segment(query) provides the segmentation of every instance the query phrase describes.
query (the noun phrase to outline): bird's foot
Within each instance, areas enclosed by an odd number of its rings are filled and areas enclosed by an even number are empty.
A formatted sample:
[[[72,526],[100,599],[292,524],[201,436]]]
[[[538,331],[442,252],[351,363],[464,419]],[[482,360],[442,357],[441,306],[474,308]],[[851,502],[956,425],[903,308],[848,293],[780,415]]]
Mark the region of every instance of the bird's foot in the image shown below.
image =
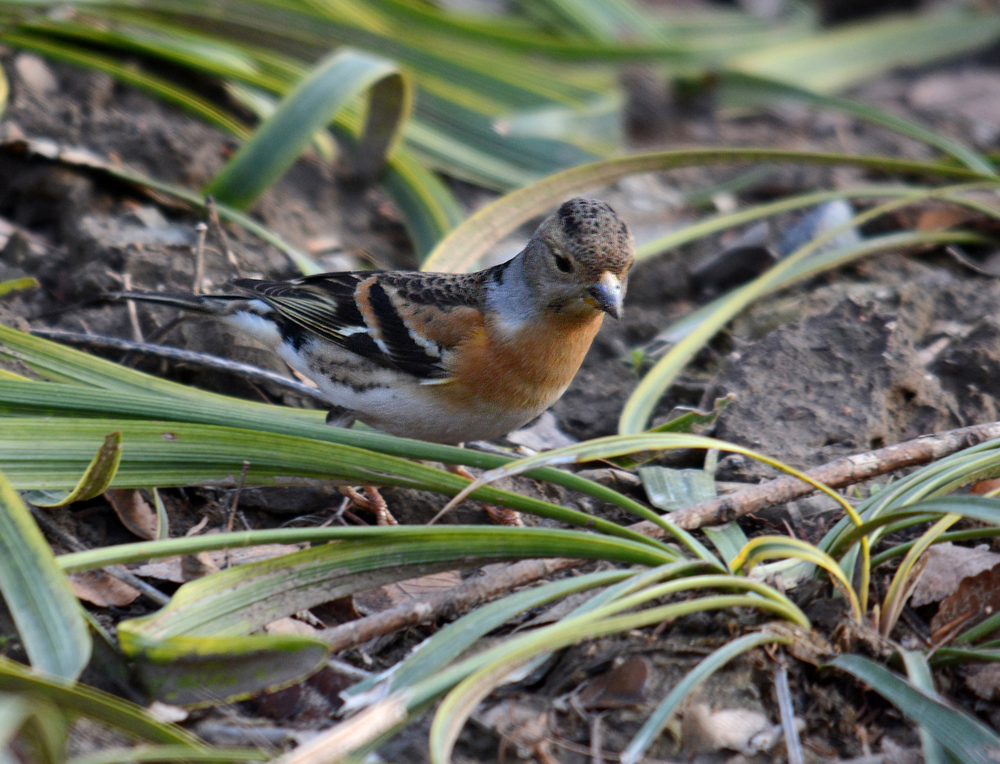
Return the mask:
[[[340,492],[351,500],[357,506],[372,512],[375,515],[377,526],[398,525],[398,523],[391,513],[386,502],[375,486],[364,486],[361,494],[355,487],[341,487]]]
[[[515,510],[488,504],[480,503],[481,506],[490,518],[495,524],[507,526],[522,527],[524,526],[520,513]],[[446,465],[448,471],[471,480],[476,479],[463,465]]]

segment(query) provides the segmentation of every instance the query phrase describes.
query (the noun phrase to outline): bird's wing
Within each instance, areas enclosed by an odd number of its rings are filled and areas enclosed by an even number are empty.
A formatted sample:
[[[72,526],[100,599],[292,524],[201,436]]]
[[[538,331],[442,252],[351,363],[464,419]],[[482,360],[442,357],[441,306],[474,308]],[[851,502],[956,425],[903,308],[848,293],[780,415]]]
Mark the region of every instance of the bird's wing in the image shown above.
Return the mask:
[[[304,333],[318,336],[382,366],[406,372],[424,380],[440,380],[448,377],[447,355],[482,322],[482,315],[478,308],[480,297],[476,275],[462,276],[400,272],[373,272],[369,271],[322,274],[288,281],[235,280],[234,285],[247,296],[262,300],[277,312],[293,342]]]

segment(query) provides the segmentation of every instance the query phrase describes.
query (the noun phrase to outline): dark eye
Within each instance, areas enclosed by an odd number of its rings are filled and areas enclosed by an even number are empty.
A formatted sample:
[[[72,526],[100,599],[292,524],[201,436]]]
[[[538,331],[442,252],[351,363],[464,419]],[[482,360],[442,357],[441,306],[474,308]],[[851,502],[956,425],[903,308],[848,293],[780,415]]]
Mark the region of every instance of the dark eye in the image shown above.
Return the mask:
[[[572,270],[572,264],[570,259],[554,252],[553,255],[557,268],[564,273],[570,273]]]

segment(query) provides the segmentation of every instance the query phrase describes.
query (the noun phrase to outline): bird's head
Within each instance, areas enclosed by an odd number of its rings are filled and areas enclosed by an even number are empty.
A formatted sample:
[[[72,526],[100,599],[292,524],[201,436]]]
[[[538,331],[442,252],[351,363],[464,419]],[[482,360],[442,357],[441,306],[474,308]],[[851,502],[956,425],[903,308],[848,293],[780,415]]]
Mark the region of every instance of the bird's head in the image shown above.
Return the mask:
[[[526,263],[535,283],[535,293],[547,310],[569,314],[587,314],[597,310],[621,319],[629,269],[635,260],[632,237],[626,225],[608,204],[594,199],[574,198],[561,205],[555,214],[544,221],[536,232],[525,251]]]

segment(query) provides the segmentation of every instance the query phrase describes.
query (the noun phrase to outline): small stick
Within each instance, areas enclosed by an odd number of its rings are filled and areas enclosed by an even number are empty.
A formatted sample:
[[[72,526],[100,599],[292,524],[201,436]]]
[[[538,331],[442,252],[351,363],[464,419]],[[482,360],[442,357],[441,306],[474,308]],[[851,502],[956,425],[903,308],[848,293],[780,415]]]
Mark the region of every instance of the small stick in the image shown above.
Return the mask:
[[[205,205],[208,212],[209,222],[215,235],[218,239],[225,254],[227,260],[234,268],[238,276],[243,276],[238,261],[230,247],[228,237],[222,224],[219,217],[215,199],[210,195],[206,195],[205,200]]]
[[[74,552],[86,551],[87,547],[74,536],[60,527],[40,509],[29,503],[28,506],[35,521],[46,535],[54,538],[59,542]],[[105,566],[100,569],[104,572],[136,589],[158,605],[162,606],[168,603],[170,598],[123,567],[119,566]]]
[[[276,373],[247,364],[203,353],[172,347],[147,343],[129,341],[122,338],[100,335],[95,335],[59,330],[38,328],[32,330],[32,334],[63,342],[80,344],[91,347],[103,347],[119,349],[132,353],[140,353],[172,359],[204,367],[229,372],[250,379],[274,383],[305,397],[317,400],[329,407],[329,402],[317,389]]]
[[[195,249],[195,273],[192,288],[192,293],[196,295],[201,294],[201,287],[204,277],[204,254],[205,242],[208,230],[208,226],[203,222],[199,222],[195,227],[197,239]]]
[[[826,464],[806,472],[808,476],[832,488],[843,488],[886,473],[913,466],[926,464],[988,440],[1000,437],[1000,422],[992,422],[924,436],[863,454],[849,456]],[[684,529],[690,530],[723,523],[770,506],[783,504],[813,493],[815,489],[794,477],[782,477],[741,491],[697,504],[668,514],[665,519]],[[645,520],[631,527],[645,534],[662,536],[663,532]]]
[[[226,532],[231,533],[238,507],[240,495],[244,487],[250,464],[249,460],[243,460],[240,478],[234,493],[228,515],[226,527]]]
[[[226,533],[232,532],[234,521],[238,508],[240,496],[244,487],[250,464],[249,460],[243,460],[240,478],[237,486],[234,492],[226,523]],[[225,554],[224,568],[230,568],[230,551],[227,547]]]
[[[590,756],[591,764],[603,764],[604,760],[603,751],[603,714],[598,713],[593,715],[590,720]]]
[[[788,764],[803,764],[803,754],[795,717],[788,680],[788,674],[783,653],[780,648],[771,656],[774,663],[773,669],[774,683],[780,714],[781,722],[786,744]]]
[[[563,558],[523,560],[464,583],[440,593],[413,600],[373,615],[320,631],[317,636],[328,644],[334,652],[362,644],[375,637],[390,633],[402,628],[441,618],[454,617],[498,596],[508,593],[514,588],[540,579],[579,564],[580,560]]]
[[[127,309],[135,341],[141,343],[144,339],[139,321],[136,303],[134,300],[127,300]],[[123,286],[125,291],[131,291],[132,287],[131,279],[129,273],[124,273],[122,277]]]

